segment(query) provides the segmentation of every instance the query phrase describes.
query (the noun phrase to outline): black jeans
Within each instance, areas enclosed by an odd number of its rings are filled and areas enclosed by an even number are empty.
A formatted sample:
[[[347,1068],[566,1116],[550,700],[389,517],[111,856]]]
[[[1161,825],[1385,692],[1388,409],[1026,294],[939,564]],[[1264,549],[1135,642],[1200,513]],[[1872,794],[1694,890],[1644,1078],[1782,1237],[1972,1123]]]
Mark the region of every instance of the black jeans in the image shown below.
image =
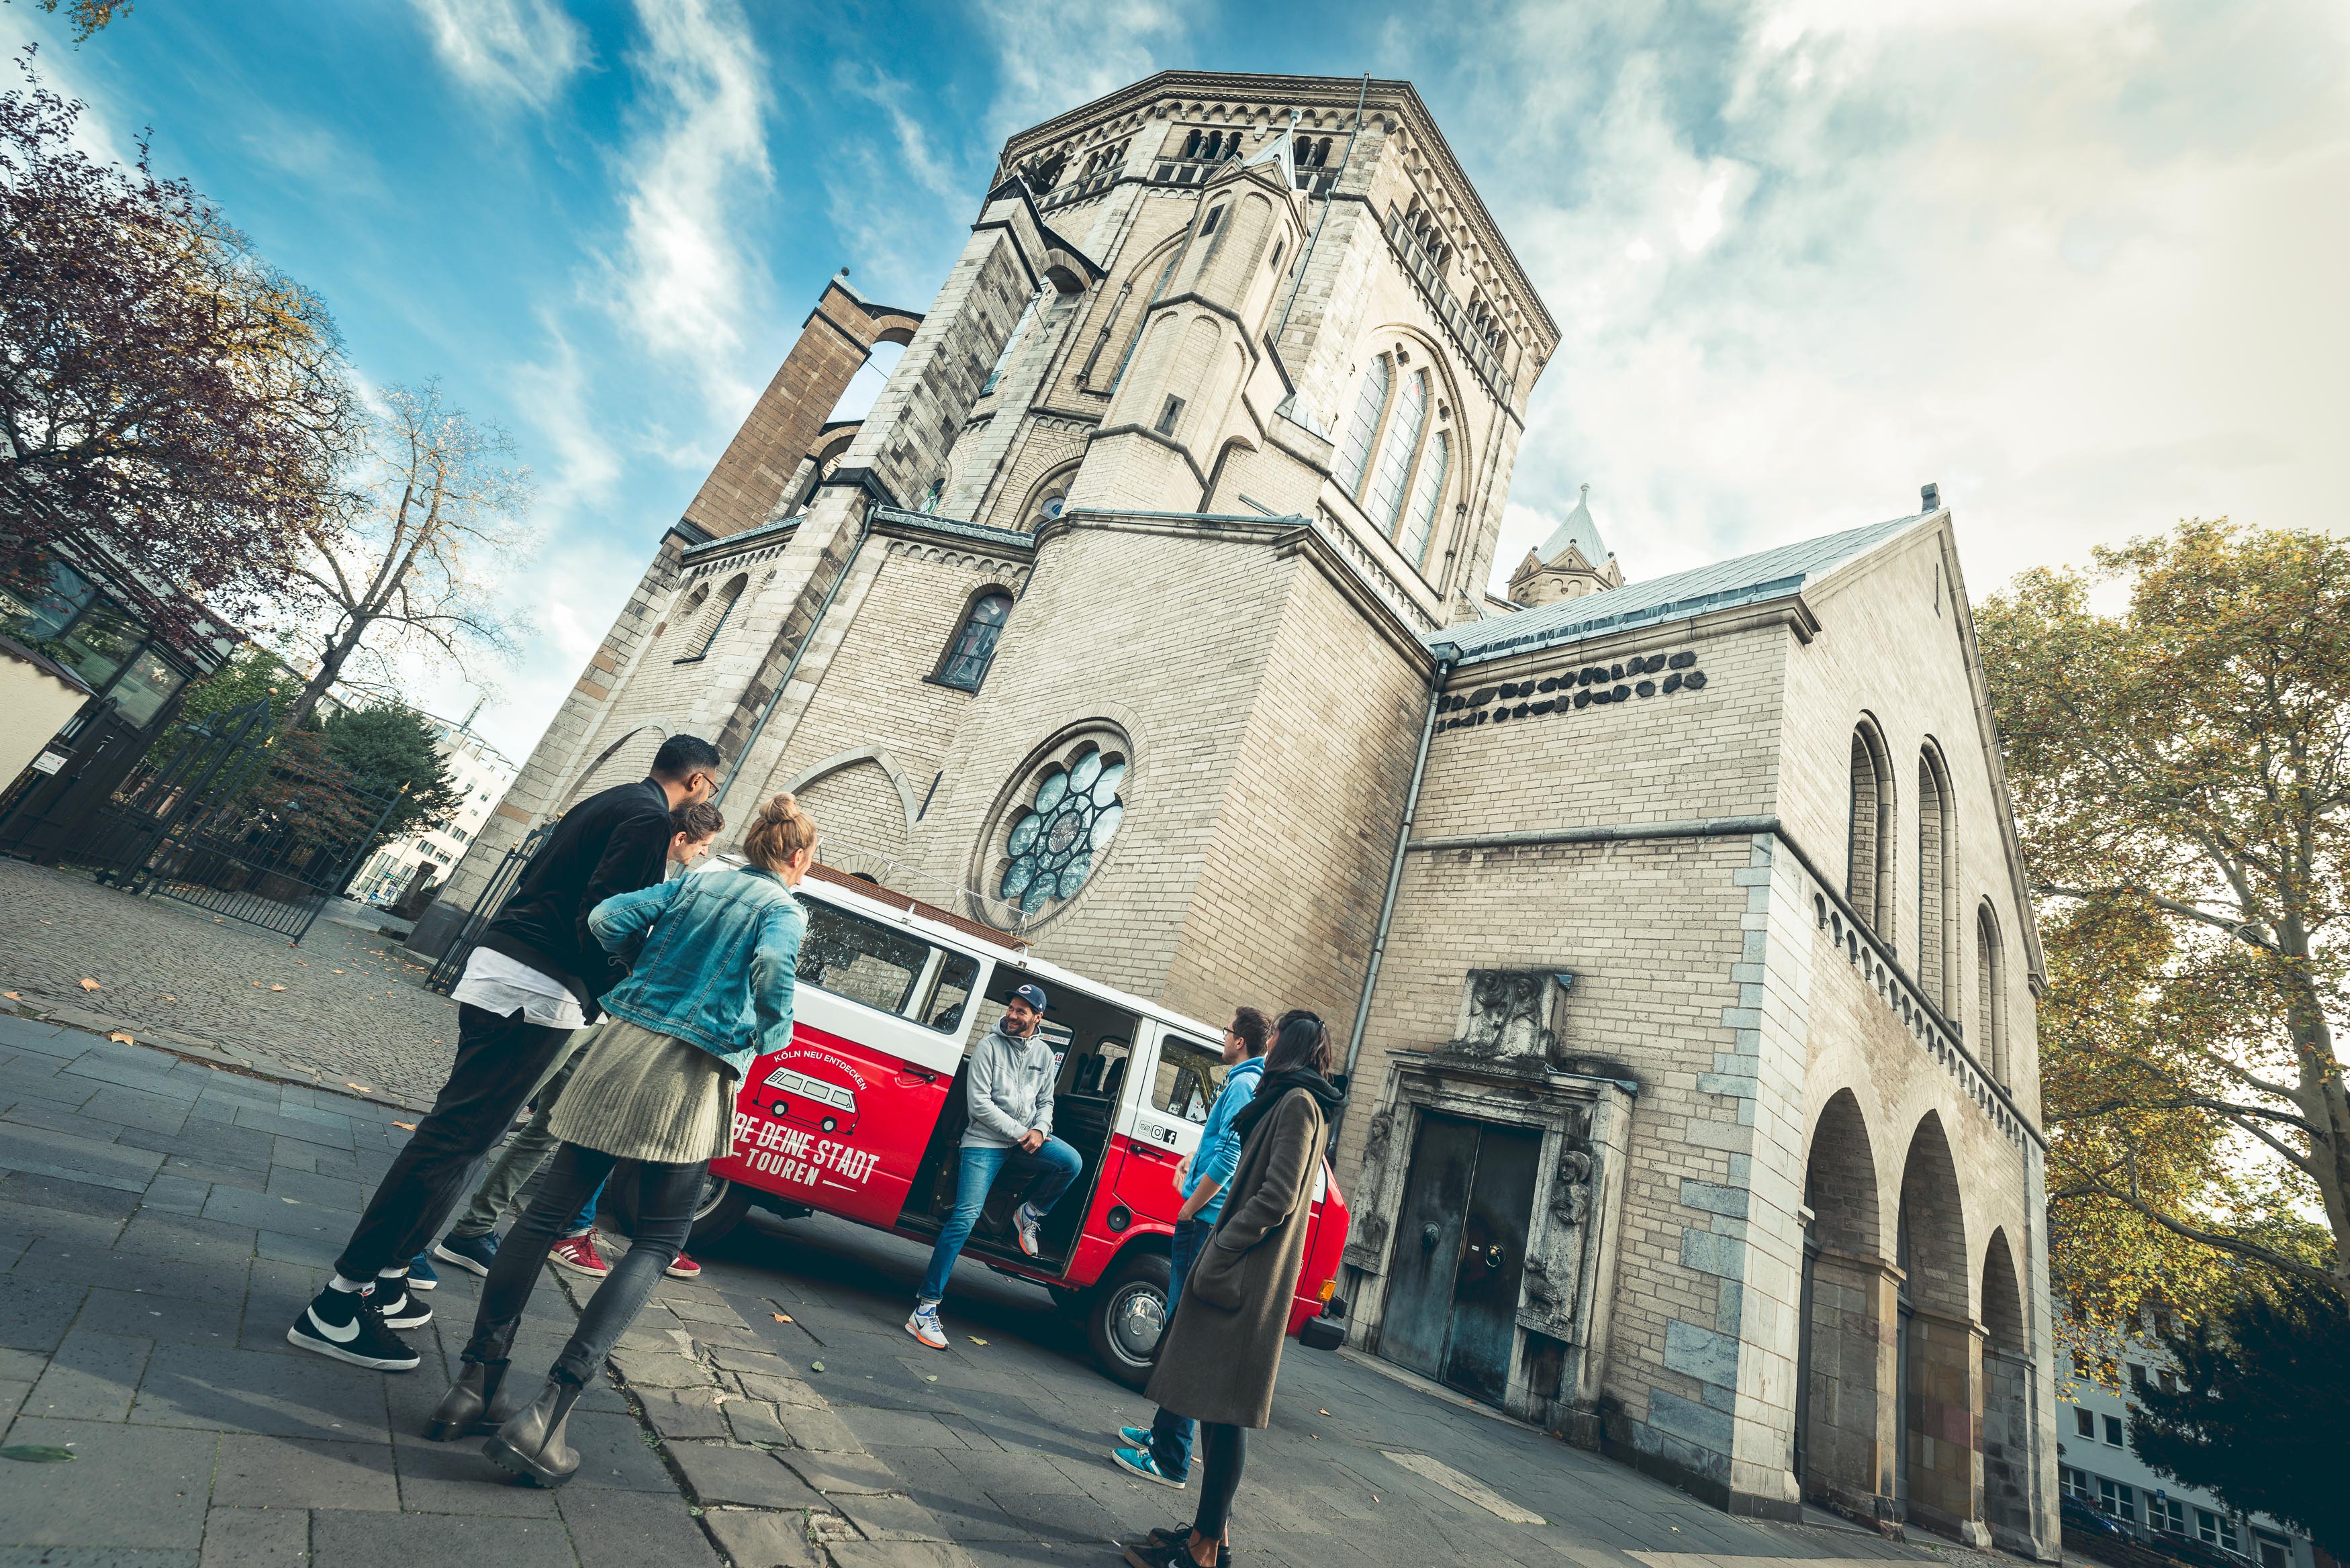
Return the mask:
[[[588,1384],[652,1293],[687,1241],[709,1161],[681,1165],[646,1162],[639,1164],[637,1220],[631,1247],[598,1285],[552,1372],[581,1386]],[[604,1184],[619,1160],[612,1155],[566,1142],[557,1147],[528,1210],[498,1248],[484,1284],[471,1339],[462,1354],[466,1362],[489,1363],[506,1361],[529,1298],[554,1242],[569,1231],[571,1220],[589,1195]]]
[[[1155,1415],[1149,1443],[1149,1450],[1161,1473],[1177,1481],[1187,1480],[1191,1467],[1194,1428],[1192,1419],[1161,1407]],[[1212,1227],[1211,1223],[1196,1219],[1177,1222],[1170,1245],[1170,1272],[1164,1322],[1172,1324],[1187,1275]]]
[[[1223,1541],[1227,1528],[1231,1505],[1240,1481],[1245,1460],[1245,1431],[1240,1426],[1201,1421],[1198,1427],[1203,1459],[1201,1500],[1192,1528],[1204,1540]]]
[[[335,1267],[347,1279],[369,1281],[389,1266],[406,1263],[430,1241],[471,1188],[476,1165],[505,1132],[527,1096],[571,1039],[573,1031],[529,1023],[519,1011],[507,1017],[461,1003],[456,1061],[431,1112],[424,1116],[377,1188]]]

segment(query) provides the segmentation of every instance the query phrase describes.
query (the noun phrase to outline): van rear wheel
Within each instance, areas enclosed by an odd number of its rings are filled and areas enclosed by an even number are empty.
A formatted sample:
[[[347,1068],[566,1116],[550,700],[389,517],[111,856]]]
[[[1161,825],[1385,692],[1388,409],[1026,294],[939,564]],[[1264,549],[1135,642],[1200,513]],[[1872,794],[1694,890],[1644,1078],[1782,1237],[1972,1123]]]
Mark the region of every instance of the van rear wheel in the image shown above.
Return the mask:
[[[1140,1390],[1147,1384],[1154,1367],[1167,1314],[1166,1305],[1171,1270],[1168,1255],[1154,1251],[1130,1252],[1087,1297],[1087,1329],[1094,1357],[1106,1374],[1131,1389]]]

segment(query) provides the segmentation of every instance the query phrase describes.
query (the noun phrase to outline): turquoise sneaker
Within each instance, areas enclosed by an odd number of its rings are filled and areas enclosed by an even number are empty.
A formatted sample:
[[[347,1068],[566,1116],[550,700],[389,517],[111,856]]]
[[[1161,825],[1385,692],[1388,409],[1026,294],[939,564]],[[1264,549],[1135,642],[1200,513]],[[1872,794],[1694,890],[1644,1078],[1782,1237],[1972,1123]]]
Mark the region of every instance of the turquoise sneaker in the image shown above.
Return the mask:
[[[1188,1480],[1170,1477],[1160,1470],[1154,1458],[1145,1448],[1121,1448],[1113,1449],[1111,1456],[1113,1462],[1123,1469],[1144,1480],[1178,1490],[1187,1489]]]

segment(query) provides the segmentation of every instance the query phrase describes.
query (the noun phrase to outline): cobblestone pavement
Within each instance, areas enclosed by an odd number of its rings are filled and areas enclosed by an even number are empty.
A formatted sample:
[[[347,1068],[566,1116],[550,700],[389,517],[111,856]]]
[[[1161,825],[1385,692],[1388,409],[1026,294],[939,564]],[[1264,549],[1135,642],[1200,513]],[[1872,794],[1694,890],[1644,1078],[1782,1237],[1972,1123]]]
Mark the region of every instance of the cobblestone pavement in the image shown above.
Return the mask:
[[[508,1482],[467,1444],[436,1445],[418,1436],[471,1322],[475,1281],[452,1268],[432,1298],[437,1322],[411,1333],[426,1367],[398,1377],[338,1366],[291,1349],[283,1339],[403,1136],[391,1109],[300,1085],[282,1085],[36,1021],[0,1016],[0,1447],[68,1449],[71,1462],[0,1462],[0,1563],[142,1568],[491,1562],[512,1564],[871,1568],[1115,1562],[1115,1534],[1176,1520],[1192,1496],[1132,1481],[1106,1460],[1115,1426],[1148,1417],[1141,1401],[1091,1369],[1077,1329],[1032,1286],[963,1267],[947,1303],[951,1350],[925,1352],[898,1328],[924,1253],[903,1241],[836,1221],[758,1216],[714,1249],[701,1281],[666,1282],[572,1422],[583,1471],[556,1493]],[[1562,1568],[1802,1568],[1835,1560],[1969,1557],[1844,1531],[1736,1521],[1635,1473],[1337,1357],[1295,1350],[1285,1358],[1274,1426],[1253,1438],[1235,1524],[1236,1561],[1249,1564],[1514,1563]],[[573,1319],[572,1279],[549,1273],[517,1346],[518,1375],[546,1365]]]
[[[396,1105],[429,1106],[454,1058],[456,1004],[421,986],[423,973],[392,940],[323,918],[296,949],[278,937],[168,898],[133,897],[99,884],[88,875],[0,858],[0,992],[16,991],[22,1001],[0,1003],[62,1022],[275,1070],[328,1087],[357,1086]]]

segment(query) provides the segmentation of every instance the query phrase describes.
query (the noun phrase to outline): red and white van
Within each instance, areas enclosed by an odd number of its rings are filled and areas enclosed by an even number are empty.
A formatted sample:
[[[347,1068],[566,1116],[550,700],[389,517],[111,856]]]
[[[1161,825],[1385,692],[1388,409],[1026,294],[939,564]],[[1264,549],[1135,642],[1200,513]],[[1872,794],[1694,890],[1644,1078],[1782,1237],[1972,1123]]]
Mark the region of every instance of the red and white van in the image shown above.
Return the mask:
[[[1108,1375],[1139,1388],[1148,1378],[1164,1322],[1179,1158],[1191,1153],[1222,1077],[1221,1030],[1030,957],[1016,941],[945,911],[819,865],[797,890],[809,921],[800,955],[792,1046],[759,1058],[743,1077],[735,1109],[735,1155],[714,1165],[692,1237],[701,1245],[733,1229],[754,1204],[790,1215],[819,1210],[928,1241],[952,1208],[968,1053],[1020,984],[1038,982],[1050,999],[1045,1031],[1060,1058],[1053,1130],[1083,1158],[1079,1177],[1043,1226],[1040,1258],[1020,1252],[1007,1223],[1019,1184],[1000,1182],[963,1255],[1044,1286],[1084,1317],[1097,1359]],[[1331,1299],[1349,1216],[1326,1162],[1315,1189],[1308,1243],[1288,1332],[1325,1349],[1343,1337]]]

